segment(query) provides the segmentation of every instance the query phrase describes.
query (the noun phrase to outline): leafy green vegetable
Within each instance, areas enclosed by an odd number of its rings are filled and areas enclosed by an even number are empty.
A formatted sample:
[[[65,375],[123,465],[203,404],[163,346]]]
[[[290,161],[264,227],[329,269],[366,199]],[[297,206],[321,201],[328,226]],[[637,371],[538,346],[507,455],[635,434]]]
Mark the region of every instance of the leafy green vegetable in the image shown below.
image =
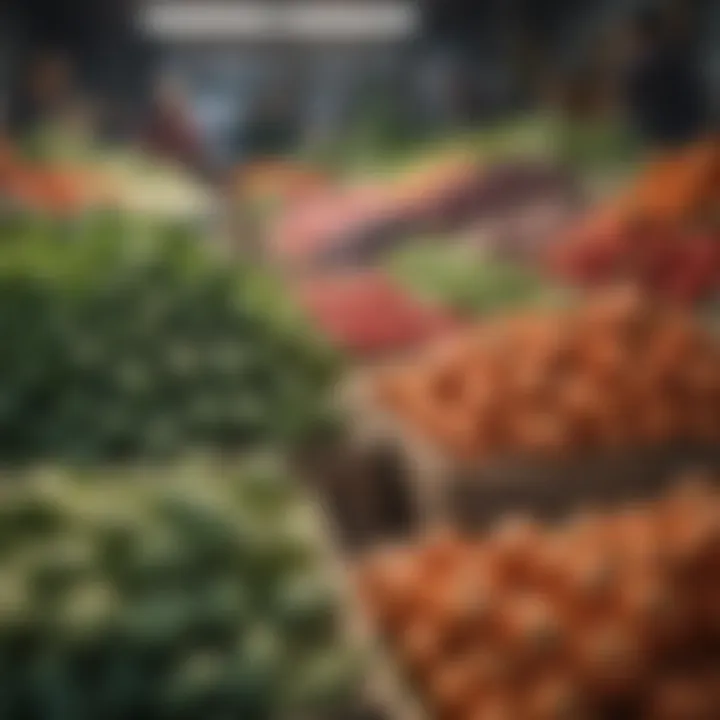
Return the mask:
[[[231,265],[202,248],[194,232],[185,225],[146,223],[144,236],[139,240],[126,216],[107,214],[89,218],[79,232],[66,233],[63,225],[50,223],[5,243],[0,260],[0,298],[7,309],[0,317],[0,459],[16,462],[50,455],[82,460],[170,454],[188,444],[233,448],[267,440],[294,442],[313,432],[323,414],[326,395],[334,376],[335,359],[313,336],[274,279],[249,266]]]
[[[164,717],[197,720],[214,717],[269,719],[301,711],[313,718],[330,704],[348,702],[359,677],[354,656],[340,634],[334,591],[328,582],[313,534],[295,534],[295,548],[307,557],[302,565],[270,564],[263,573],[255,572],[277,545],[286,542],[266,526],[262,544],[246,532],[246,519],[255,517],[258,490],[256,470],[241,463],[218,470],[211,462],[201,462],[151,471],[130,470],[99,476],[55,472],[50,479],[39,473],[4,479],[2,505],[4,532],[12,534],[12,542],[0,559],[0,655],[4,677],[2,701],[14,709],[12,717],[47,717],[106,718]],[[265,476],[272,487],[273,515],[290,517],[307,506],[296,484],[270,476],[285,471],[266,464]],[[28,508],[51,510],[58,521],[51,535],[45,526],[26,526]],[[110,538],[122,537],[123,555],[105,553]],[[264,497],[259,512],[265,515],[269,498]],[[215,547],[211,561],[200,551]]]
[[[453,245],[446,241],[438,240],[436,242],[407,247],[399,251],[389,260],[388,270],[411,290],[460,312],[471,314],[485,314],[533,304],[553,301],[560,298],[561,294],[546,283],[533,271],[510,263],[482,256],[475,247],[463,245]]]

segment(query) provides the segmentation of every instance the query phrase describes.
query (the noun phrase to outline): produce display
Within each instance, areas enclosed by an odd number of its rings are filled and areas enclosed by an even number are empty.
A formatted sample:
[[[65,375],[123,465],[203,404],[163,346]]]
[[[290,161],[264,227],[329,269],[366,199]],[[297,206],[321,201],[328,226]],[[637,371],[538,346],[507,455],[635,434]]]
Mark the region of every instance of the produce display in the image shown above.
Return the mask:
[[[273,252],[282,261],[301,264],[361,260],[370,258],[387,245],[395,243],[415,229],[436,222],[444,215],[460,213],[471,201],[481,177],[474,164],[453,159],[390,181],[369,182],[343,187],[320,196],[282,218],[271,240]]]
[[[86,163],[99,156],[100,150],[96,137],[89,123],[90,118],[78,107],[79,112],[62,113],[64,117],[40,119],[24,132],[14,138],[16,153],[24,159],[33,164],[62,165]],[[105,147],[101,151],[106,154],[109,148]]]
[[[110,207],[127,212],[182,219],[205,218],[213,212],[215,200],[211,192],[180,169],[132,151],[100,152],[88,146],[78,148],[65,137],[50,137],[33,140],[32,152],[9,144],[0,151],[0,199],[22,209],[56,215],[73,216],[90,209]]]
[[[469,226],[466,235],[468,242],[502,260],[519,264],[540,265],[548,250],[554,246],[567,230],[577,222],[578,214],[583,211],[583,205],[575,198],[549,192],[545,196],[531,197],[524,201],[519,201],[515,207],[487,214]]]
[[[559,302],[563,296],[562,292],[546,283],[537,273],[522,266],[494,258],[467,244],[451,244],[439,242],[405,247],[389,257],[388,273],[414,292],[464,314],[485,314],[512,308]]]
[[[448,532],[376,554],[359,568],[358,585],[368,611],[431,717],[451,720],[498,718],[533,720],[630,717],[654,720],[709,719],[720,715],[720,495],[711,485],[691,485],[647,506],[609,513],[592,513],[574,517],[560,527],[545,527],[523,517],[507,521],[484,537],[461,536]]]
[[[382,273],[375,271],[359,271],[323,277],[314,278],[302,284],[298,292],[301,303],[316,326],[335,347],[355,355],[368,356],[410,349],[439,336],[446,335],[457,326],[457,321],[450,315],[427,303],[417,300],[405,292]]]
[[[305,264],[340,262],[365,262],[419,234],[449,231],[466,226],[479,218],[491,218],[498,214],[512,214],[520,206],[531,205],[542,200],[557,204],[558,197],[564,200],[577,198],[577,189],[572,180],[560,169],[544,163],[513,161],[484,170],[465,159],[453,157],[410,172],[400,177],[347,187],[317,197],[281,218],[272,238],[272,253],[283,262]]]
[[[126,212],[179,220],[204,220],[212,217],[216,210],[217,201],[212,191],[181,168],[170,163],[163,163],[137,152],[127,151],[109,155],[103,155],[88,163],[89,168],[97,167],[97,173],[107,177],[113,188],[112,205]]]
[[[55,165],[50,166],[29,162],[20,155],[17,149],[8,142],[0,150],[0,202],[16,207],[61,215],[72,215],[83,211],[90,207],[105,203],[111,198],[113,189],[109,179],[96,173],[74,167]]]
[[[291,712],[308,712],[310,718],[347,700],[353,691],[359,658],[342,639],[331,581],[323,567],[311,511],[282,470],[264,458],[222,470],[204,461],[166,470],[73,474],[47,470],[22,478],[8,477],[0,489],[2,524],[2,558],[0,562],[0,651],[3,679],[0,701],[4,717],[93,719],[102,718],[266,719],[292,717]]]
[[[610,122],[605,118],[599,121],[575,122],[559,118],[554,121],[553,133],[556,152],[564,162],[591,175],[600,172],[616,173],[636,159],[637,146],[627,129],[616,123]]]
[[[172,453],[189,443],[233,448],[261,441],[295,441],[326,423],[322,400],[334,377],[334,357],[310,332],[273,282],[249,267],[229,266],[202,249],[192,231],[170,225],[155,237],[135,237],[126,233],[122,221],[111,215],[95,221],[94,231],[68,238],[62,227],[44,225],[42,233],[5,243],[0,261],[0,298],[7,311],[0,318],[0,459],[18,461],[46,456],[86,460]]]
[[[651,163],[625,192],[608,207],[603,207],[584,218],[550,251],[549,264],[554,271],[567,278],[589,284],[611,281],[620,277],[630,278],[659,295],[685,302],[695,302],[711,298],[720,292],[720,228],[718,213],[720,206],[720,143],[707,141],[680,153]]]
[[[720,138],[711,138],[684,149],[650,162],[627,191],[624,202],[624,212],[629,219],[675,224],[695,220],[711,220],[716,216],[720,195]]]
[[[630,290],[607,293],[571,309],[527,312],[487,322],[426,352],[417,363],[381,372],[376,381],[377,400],[407,428],[453,456],[470,460],[483,460],[518,454],[562,455],[588,449],[634,448],[661,445],[669,441],[714,444],[720,440],[720,345],[715,337],[681,311],[660,308]]]
[[[663,226],[630,228],[620,223],[610,215],[587,218],[580,227],[574,228],[570,237],[551,249],[549,266],[554,273],[563,278],[588,285],[595,285],[612,282],[620,278],[633,280],[650,293],[684,304],[692,304],[716,297],[720,291],[720,230],[675,229]]]
[[[637,150],[622,127],[612,123],[570,120],[549,112],[503,117],[500,122],[485,124],[476,129],[460,131],[422,139],[409,137],[406,129],[401,135],[401,142],[392,143],[392,148],[370,137],[364,142],[351,142],[352,148],[343,147],[336,153],[342,156],[341,169],[353,177],[362,174],[391,176],[409,172],[422,164],[429,164],[450,156],[475,158],[479,162],[493,165],[516,160],[540,162],[562,162],[577,168],[588,174],[624,166],[634,159]]]
[[[566,458],[583,461],[593,482],[606,461],[625,461],[648,449],[647,484],[668,450],[710,453],[720,444],[720,337],[706,317],[720,294],[720,144],[717,137],[651,161],[617,198],[587,211],[589,189],[626,168],[632,149],[613,123],[567,123],[548,114],[420,149],[389,117],[387,156],[364,155],[369,127],[342,168],[278,158],[236,168],[221,189],[130,149],[98,150],[80,128],[43,129],[21,144],[0,143],[0,465],[0,720],[343,720],[364,716],[366,701],[379,701],[382,720],[406,719],[363,665],[345,631],[367,630],[351,600],[335,592],[342,552],[396,530],[405,542],[361,560],[354,591],[371,620],[368,651],[379,637],[392,653],[378,659],[379,676],[399,669],[430,720],[717,720],[720,716],[720,495],[713,472],[637,507],[585,511],[553,525],[522,516],[481,535],[450,530],[410,537],[424,519],[453,516],[459,526],[477,528],[477,506],[493,521],[503,508],[537,507],[519,482],[491,488],[500,500],[448,493],[481,470],[530,465],[548,504],[565,493],[565,480],[540,471]],[[370,416],[360,432],[342,435],[332,391],[343,379],[343,358],[370,382],[350,384]],[[320,513],[286,469],[281,458],[291,457],[336,515],[338,537],[323,538]],[[625,481],[620,471],[601,486],[606,499]],[[212,218],[225,238],[198,232]],[[237,461],[238,454],[260,446],[267,454]],[[705,302],[700,320],[682,304]]]
[[[343,237],[349,227],[358,226],[369,216],[382,218],[386,202],[380,189],[371,185],[355,187],[356,188],[342,188],[324,193],[293,208],[279,218],[277,225],[273,230],[270,239],[271,254],[285,263],[302,265],[311,264],[330,251],[335,250],[338,243],[336,238]]]

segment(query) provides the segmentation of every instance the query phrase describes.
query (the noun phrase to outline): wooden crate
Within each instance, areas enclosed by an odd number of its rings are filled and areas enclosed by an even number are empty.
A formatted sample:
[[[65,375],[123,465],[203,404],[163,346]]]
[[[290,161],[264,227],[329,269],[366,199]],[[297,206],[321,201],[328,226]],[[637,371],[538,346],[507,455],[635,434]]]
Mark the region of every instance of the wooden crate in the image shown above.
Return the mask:
[[[403,522],[378,533],[372,522],[358,523],[361,537],[355,539],[362,545],[448,523],[471,529],[484,527],[507,513],[528,512],[545,519],[557,518],[587,506],[605,507],[656,497],[682,472],[699,468],[720,469],[720,447],[679,445],[627,451],[607,452],[598,451],[580,456],[559,459],[519,457],[479,463],[459,463],[411,432],[374,401],[368,374],[361,373],[349,381],[341,391],[340,402],[348,408],[352,423],[348,444],[355,468],[363,468],[366,509],[388,506],[392,497],[399,505]],[[379,461],[385,464],[387,479],[376,476],[368,480],[366,476]],[[361,507],[352,503],[349,510],[360,513]]]
[[[370,539],[374,542],[393,539],[411,534],[415,526],[412,494],[393,448],[376,447],[370,451],[346,440],[324,448],[312,450],[296,458],[295,462],[301,476],[316,494],[324,510],[333,520],[335,528],[332,534],[346,555],[364,549]]]

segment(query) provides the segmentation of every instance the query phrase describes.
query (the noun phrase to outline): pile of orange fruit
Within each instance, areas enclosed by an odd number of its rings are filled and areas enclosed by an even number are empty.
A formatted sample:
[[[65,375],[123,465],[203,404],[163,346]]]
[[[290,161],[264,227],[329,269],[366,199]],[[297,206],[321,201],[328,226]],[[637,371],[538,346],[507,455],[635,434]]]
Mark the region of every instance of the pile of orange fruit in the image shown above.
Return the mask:
[[[645,506],[611,513],[585,513],[553,528],[522,519],[506,521],[481,539],[446,532],[428,537],[414,545],[383,550],[364,561],[359,570],[358,585],[368,613],[433,718],[441,720],[545,720],[623,717],[656,720],[709,720],[720,716],[720,493],[708,482],[683,483],[670,495]]]
[[[631,289],[618,289],[590,298],[577,308],[526,312],[473,327],[448,342],[430,346],[415,363],[380,371],[373,381],[378,404],[401,422],[403,427],[449,455],[463,459],[482,460],[515,455],[560,455],[585,450],[650,447],[674,441],[710,444],[720,441],[720,342],[684,311],[658,307]]]

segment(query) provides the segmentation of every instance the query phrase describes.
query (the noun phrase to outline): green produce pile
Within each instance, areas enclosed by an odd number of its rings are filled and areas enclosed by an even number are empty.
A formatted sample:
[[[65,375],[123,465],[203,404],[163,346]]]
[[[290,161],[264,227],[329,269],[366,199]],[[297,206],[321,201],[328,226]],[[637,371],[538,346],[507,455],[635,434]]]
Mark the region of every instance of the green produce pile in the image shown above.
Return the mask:
[[[127,211],[174,218],[204,218],[212,215],[215,210],[216,200],[211,188],[205,186],[180,167],[165,163],[137,152],[127,151],[110,153],[105,151],[97,156],[94,167],[105,174],[114,186],[118,205]]]
[[[445,132],[422,137],[405,132],[398,135],[391,142],[379,143],[376,139],[359,141],[357,131],[348,138],[346,147],[335,148],[335,156],[342,159],[342,169],[351,177],[366,176],[370,179],[382,176],[402,175],[416,167],[442,161],[449,157],[461,157],[474,160],[479,163],[488,164],[518,159],[554,160],[557,154],[555,127],[546,117],[530,115],[504,121],[496,125],[487,125],[475,131],[464,131],[449,135]],[[322,163],[322,158],[309,157],[311,161]]]
[[[582,124],[557,121],[555,132],[559,158],[566,163],[581,170],[585,169],[593,173],[606,172],[618,173],[632,166],[637,159],[638,145],[629,132],[625,132],[620,124],[604,123],[588,123]]]
[[[126,234],[122,220],[96,217],[91,231],[75,233],[47,222],[21,235],[22,242],[5,241],[0,254],[0,301],[5,309],[0,318],[0,460],[21,461],[50,457],[85,461],[171,454],[189,444],[233,449],[261,441],[295,442],[325,425],[327,418],[323,403],[334,376],[335,360],[301,321],[274,282],[255,269],[222,262],[202,247],[192,231],[166,225],[140,237]]]
[[[87,162],[95,160],[98,154],[98,148],[92,138],[92,134],[78,124],[67,123],[43,123],[26,133],[20,143],[20,150],[25,157],[33,161],[53,164]]]
[[[177,470],[127,471],[116,476],[35,471],[31,476],[6,478],[0,490],[0,716],[8,718],[94,720],[104,719],[241,720],[294,717],[320,718],[319,711],[349,701],[359,669],[359,657],[342,639],[333,588],[321,559],[312,511],[283,472],[265,457],[223,471],[207,462],[192,462]]]
[[[551,304],[563,301],[563,292],[547,284],[532,270],[510,263],[484,256],[475,248],[465,245],[453,245],[448,241],[438,240],[437,242],[405,247],[396,253],[388,262],[388,271],[413,292],[464,314],[472,315],[491,313],[530,305]]]
[[[108,147],[94,142],[91,135],[78,129],[48,125],[37,129],[26,136],[19,147],[22,155],[32,162],[61,167],[93,171],[106,180],[112,191],[113,205],[126,211],[154,216],[183,219],[206,218],[215,212],[217,203],[211,188],[206,186],[181,166],[148,155],[138,149]]]
[[[380,143],[375,136],[365,137],[359,128],[347,138],[344,146],[332,148],[330,153],[341,170],[352,177],[365,176],[371,178],[401,174],[424,162],[430,164],[435,160],[456,156],[473,159],[480,164],[489,165],[517,160],[567,164],[582,172],[603,173],[628,166],[637,158],[638,146],[618,122],[584,123],[565,120],[547,113],[507,118],[496,124],[489,124],[472,131],[462,131],[450,136],[445,133],[424,136],[406,132],[395,135]],[[329,162],[324,158],[311,156],[304,159],[322,164]]]

